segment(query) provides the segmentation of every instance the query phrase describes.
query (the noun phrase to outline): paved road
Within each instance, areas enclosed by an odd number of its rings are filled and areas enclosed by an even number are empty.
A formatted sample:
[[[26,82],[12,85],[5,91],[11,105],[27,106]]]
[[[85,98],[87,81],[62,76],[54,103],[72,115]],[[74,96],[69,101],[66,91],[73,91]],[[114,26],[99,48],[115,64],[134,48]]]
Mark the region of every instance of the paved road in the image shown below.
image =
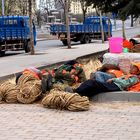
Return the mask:
[[[0,65],[2,69],[1,69],[0,73],[0,77],[4,77],[2,76],[13,74],[24,70],[25,68],[33,66],[36,67],[40,67],[64,61],[69,61],[67,60],[75,59],[78,57],[87,55],[102,51],[104,51],[108,49],[108,44],[106,43],[102,44],[100,40],[100,43],[98,40],[98,42],[85,45],[75,45],[71,48],[73,49],[69,49],[62,47],[53,48],[48,50],[41,50],[37,52],[36,53],[35,55],[25,54],[21,54],[12,56],[4,57],[0,58]]]
[[[129,104],[123,103],[107,104],[103,104],[92,104],[90,110],[85,112],[74,112],[54,110],[47,109],[38,104],[31,105],[13,104],[1,104],[0,111],[0,140],[140,140],[140,118],[139,120],[140,112],[140,105],[134,105],[130,103]]]
[[[130,38],[136,36],[134,35],[140,34],[140,25],[139,27],[126,29],[125,34],[126,32],[126,38]],[[119,31],[114,31],[113,34],[114,37],[118,36],[117,37],[123,36],[122,35],[122,30],[117,30]]]
[[[61,42],[62,41],[56,40],[48,40],[46,41],[38,41],[37,46],[35,48],[36,52],[41,51],[45,51],[51,49],[57,48],[61,48],[63,47],[65,48]],[[126,30],[126,34],[127,38],[130,38],[136,35],[137,34],[139,34],[140,27],[136,27],[138,28],[134,28],[128,29]],[[17,52],[6,52],[6,57],[10,55],[12,56],[12,55],[14,56],[16,54],[22,54],[25,52],[23,51],[19,51]],[[113,31],[113,36],[116,37],[122,36],[122,31],[120,30],[116,31]],[[72,46],[75,45],[81,45],[79,42],[75,43],[76,42],[72,42]],[[97,41],[92,41],[93,43]]]

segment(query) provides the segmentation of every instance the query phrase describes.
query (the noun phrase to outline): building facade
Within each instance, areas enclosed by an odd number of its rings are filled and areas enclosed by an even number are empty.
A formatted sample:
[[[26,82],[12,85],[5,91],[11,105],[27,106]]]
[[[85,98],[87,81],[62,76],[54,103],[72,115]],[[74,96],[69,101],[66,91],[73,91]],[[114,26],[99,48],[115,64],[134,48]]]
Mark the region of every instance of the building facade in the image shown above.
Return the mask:
[[[81,4],[79,0],[74,0],[76,1],[72,1],[70,4],[70,12],[74,14],[82,14],[83,13],[82,10]],[[87,10],[87,14],[95,12],[95,8],[94,10],[93,5],[92,5],[88,7]]]

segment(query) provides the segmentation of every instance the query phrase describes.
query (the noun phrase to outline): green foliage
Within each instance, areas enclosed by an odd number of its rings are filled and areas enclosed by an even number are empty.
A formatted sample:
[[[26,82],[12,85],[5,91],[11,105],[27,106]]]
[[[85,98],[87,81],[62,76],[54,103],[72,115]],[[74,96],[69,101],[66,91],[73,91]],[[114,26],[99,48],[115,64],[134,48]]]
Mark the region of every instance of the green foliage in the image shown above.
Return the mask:
[[[5,10],[5,15],[10,15],[19,14],[23,15],[27,13],[28,12],[25,13],[26,10],[27,12],[27,2],[25,2],[22,0],[4,0]],[[2,1],[0,0],[0,16],[2,13]]]
[[[134,15],[135,18],[138,18],[140,15],[140,0],[85,0],[88,2],[92,2],[93,5],[94,3],[94,8],[99,8],[97,9],[101,10],[106,13],[109,12],[113,12],[118,13],[119,18],[122,18],[120,19],[125,20],[128,16],[133,15]]]

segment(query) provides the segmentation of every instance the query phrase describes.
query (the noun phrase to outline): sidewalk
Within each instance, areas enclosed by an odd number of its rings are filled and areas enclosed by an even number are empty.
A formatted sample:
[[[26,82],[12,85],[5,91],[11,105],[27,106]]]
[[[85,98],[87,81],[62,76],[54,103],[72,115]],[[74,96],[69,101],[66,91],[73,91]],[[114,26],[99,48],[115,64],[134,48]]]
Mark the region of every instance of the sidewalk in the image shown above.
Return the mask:
[[[67,49],[67,47],[61,47],[44,51],[43,52],[39,51],[34,55],[26,54],[25,53],[23,54],[13,56],[5,57],[0,58],[0,64],[1,68],[0,73],[0,77],[17,73],[28,67],[34,66],[35,67],[41,67],[52,64],[77,58],[78,57],[87,55],[98,52],[103,51],[108,49],[108,45],[107,43],[103,44],[100,42],[96,42],[98,43],[94,43],[83,45],[76,45],[72,46],[72,49]]]
[[[40,104],[30,104],[26,105],[18,104],[1,104],[0,113],[1,114],[0,121],[0,140],[140,140],[140,118],[139,120],[140,112],[140,103],[126,103],[109,103],[105,104],[101,103],[98,104],[92,103],[91,107],[89,111],[82,112],[78,112],[62,111],[60,110],[43,108]]]

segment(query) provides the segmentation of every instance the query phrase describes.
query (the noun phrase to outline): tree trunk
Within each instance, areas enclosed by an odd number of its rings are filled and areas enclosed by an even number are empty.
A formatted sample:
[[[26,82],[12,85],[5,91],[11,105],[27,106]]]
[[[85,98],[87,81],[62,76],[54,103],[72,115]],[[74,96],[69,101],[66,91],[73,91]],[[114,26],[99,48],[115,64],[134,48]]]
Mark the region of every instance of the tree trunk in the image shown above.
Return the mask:
[[[68,10],[69,0],[65,0],[65,10],[66,24],[67,38],[67,43],[69,50],[71,48],[71,44],[70,33],[69,20],[68,14]]]
[[[4,17],[5,13],[5,5],[4,0],[2,0],[2,14]]]
[[[102,14],[100,10],[100,21],[101,31],[102,43],[104,43],[104,31],[102,19]]]
[[[30,41],[31,51],[31,55],[34,55],[35,53],[34,47],[33,36],[32,22],[32,0],[28,0],[29,8],[29,12],[30,22],[29,20],[30,24]]]
[[[122,33],[123,39],[126,39],[125,30],[125,22],[126,21],[122,20]]]
[[[135,26],[134,25],[133,22],[134,24],[133,16],[131,13],[131,27]]]
[[[111,24],[109,23],[111,23],[110,19],[108,19],[108,38],[112,37],[111,36],[111,32],[110,30]]]
[[[86,12],[87,11],[83,10],[83,24],[85,22]]]

